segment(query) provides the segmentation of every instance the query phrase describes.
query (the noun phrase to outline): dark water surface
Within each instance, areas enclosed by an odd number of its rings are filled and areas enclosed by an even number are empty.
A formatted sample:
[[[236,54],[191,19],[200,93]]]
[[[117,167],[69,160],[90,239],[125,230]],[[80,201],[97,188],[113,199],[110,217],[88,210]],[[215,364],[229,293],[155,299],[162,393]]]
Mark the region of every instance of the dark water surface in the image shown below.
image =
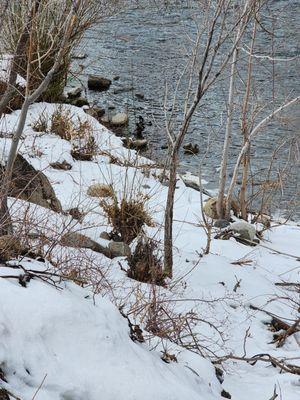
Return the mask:
[[[199,10],[192,2],[182,1],[175,6],[168,9],[157,8],[153,2],[137,7],[133,1],[124,12],[103,21],[86,35],[79,50],[88,55],[88,59],[77,61],[84,65],[83,75],[98,74],[112,79],[116,77],[109,91],[104,93],[89,92],[90,99],[103,108],[116,107],[109,112],[126,111],[130,117],[129,133],[133,133],[138,116],[141,115],[149,125],[146,124],[145,137],[149,140],[150,148],[146,154],[161,162],[166,159],[166,150],[161,149],[166,143],[163,107],[166,83],[171,92],[188,58],[187,53],[191,47],[190,37],[194,37],[196,30],[195,20],[199,19]],[[300,89],[299,69],[300,39],[300,0],[279,0],[270,2],[262,18],[262,25],[268,30],[274,30],[274,37],[259,29],[255,53],[261,56],[271,54],[279,61],[272,61],[266,58],[258,58],[254,68],[254,88],[256,99],[250,107],[254,110],[257,105],[261,110],[260,116],[265,116],[276,106],[283,103],[285,99],[299,95]],[[298,207],[298,216],[300,209],[295,203],[299,201],[300,181],[300,130],[300,109],[299,104],[288,111],[280,121],[270,123],[259,135],[252,146],[251,172],[254,176],[254,191],[260,189],[259,183],[266,179],[266,175],[274,150],[281,145],[275,155],[270,181],[277,179],[281,171],[288,165],[288,178],[284,190],[279,191],[274,207],[278,206],[279,196],[282,208]],[[206,153],[203,163],[203,175],[209,189],[217,188],[221,152],[225,129],[228,73],[225,73],[222,79],[207,93],[195,115],[185,142],[198,143],[201,152],[196,156],[186,155],[182,152],[180,169],[198,174],[199,162]],[[234,132],[229,169],[229,175],[240,147],[241,139],[240,122],[237,117],[234,123]],[[242,64],[238,81],[245,79],[247,58],[245,52],[241,51]],[[185,89],[184,84],[178,93],[178,121],[181,116],[181,106],[184,100]],[[235,96],[236,108],[240,109],[242,94]],[[242,86],[237,81],[237,88]]]

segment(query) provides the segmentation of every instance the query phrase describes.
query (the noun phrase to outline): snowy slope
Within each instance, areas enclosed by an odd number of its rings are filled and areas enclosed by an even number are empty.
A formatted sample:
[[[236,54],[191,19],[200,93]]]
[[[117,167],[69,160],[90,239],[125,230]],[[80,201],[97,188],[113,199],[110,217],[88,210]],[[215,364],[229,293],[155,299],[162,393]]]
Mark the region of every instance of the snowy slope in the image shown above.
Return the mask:
[[[39,282],[31,282],[27,290],[13,282],[0,280],[11,303],[10,292],[16,291],[30,297],[33,309],[43,304],[47,311],[36,310],[43,317],[30,322],[39,332],[47,330],[45,326],[51,326],[51,340],[36,333],[31,336],[30,329],[26,331],[32,345],[24,357],[24,362],[32,351],[46,355],[38,360],[45,367],[34,370],[29,398],[49,371],[55,371],[53,377],[47,376],[43,388],[47,400],[47,383],[56,381],[61,382],[54,395],[63,396],[64,390],[78,390],[71,385],[79,386],[78,399],[94,399],[101,387],[100,381],[105,383],[101,390],[103,400],[119,398],[131,400],[139,397],[155,399],[220,399],[221,387],[215,379],[213,366],[201,357],[166,341],[168,351],[175,353],[179,362],[166,365],[160,359],[161,341],[152,337],[148,346],[132,343],[128,337],[127,322],[100,295],[104,295],[117,305],[125,305],[125,311],[137,304],[146,304],[152,294],[152,287],[129,279],[120,267],[126,268],[126,261],[122,259],[110,260],[98,253],[56,246],[51,249],[51,259],[66,269],[75,264],[88,278],[90,288],[97,291],[95,307],[84,295],[82,290],[71,284],[62,293]],[[210,254],[203,257],[198,256],[207,243],[204,231],[199,225],[200,217],[199,192],[186,188],[180,179],[177,184],[174,218],[175,256],[174,276],[167,289],[156,288],[158,298],[168,304],[177,315],[194,312],[198,319],[192,330],[199,336],[205,356],[225,356],[231,354],[250,357],[264,352],[299,365],[299,334],[291,335],[281,349],[272,343],[273,335],[266,324],[272,320],[270,316],[249,306],[256,306],[290,322],[298,316],[295,304],[299,303],[299,294],[289,292],[283,287],[275,284],[286,282],[299,282],[300,266],[300,226],[275,224],[265,233],[262,245],[251,248],[232,239],[225,241],[213,239]],[[34,229],[49,237],[56,238],[68,229],[82,232],[101,244],[100,233],[110,229],[97,199],[89,197],[86,193],[88,186],[94,183],[112,183],[117,193],[121,194],[125,184],[148,195],[147,209],[153,216],[156,226],[147,228],[147,233],[159,240],[163,238],[162,225],[167,188],[156,179],[159,172],[154,169],[149,174],[133,166],[150,162],[142,158],[137,160],[135,152],[124,149],[120,140],[80,109],[70,106],[64,106],[71,110],[76,121],[78,116],[91,122],[101,153],[91,162],[73,160],[70,154],[70,143],[51,133],[33,133],[31,125],[43,111],[50,116],[57,106],[41,103],[31,107],[20,151],[34,167],[43,170],[49,179],[64,209],[78,206],[85,214],[82,223],[25,202],[12,200],[10,204],[13,218],[17,221],[30,220]],[[284,373],[267,363],[258,362],[253,366],[243,361],[228,360],[222,364],[225,371],[223,387],[237,400],[268,400],[272,396],[275,384],[283,400],[296,400],[300,398],[300,376]],[[101,325],[103,332],[117,345],[120,356],[110,347],[98,347],[96,327]],[[72,166],[71,171],[58,171],[48,166],[50,162],[67,160]],[[61,349],[66,348],[69,353],[58,362],[44,348]],[[17,315],[28,313],[21,311],[26,304],[21,295],[11,324],[19,323]],[[5,127],[12,131],[17,121],[19,111],[5,118]],[[145,313],[133,313],[132,318],[144,329]],[[0,138],[0,156],[9,146],[10,138]],[[9,383],[18,391],[25,375],[23,367],[23,378]],[[109,163],[108,152],[119,159],[119,165]],[[17,231],[26,230],[23,224],[15,222]],[[122,167],[122,161],[131,160],[132,167]],[[80,353],[73,353],[73,347],[80,346]],[[24,324],[15,329],[21,335]],[[129,380],[128,396],[123,393]],[[73,396],[57,397],[64,399],[77,399]],[[2,357],[7,358],[10,351],[4,351]],[[108,333],[110,324],[114,327],[113,332]],[[157,344],[156,352],[148,352]],[[83,310],[79,318],[76,309]],[[60,368],[65,374],[55,374]],[[121,385],[111,384],[112,379]],[[35,305],[35,298],[42,299]],[[100,349],[94,355],[93,348]],[[105,360],[99,355],[103,351]],[[286,301],[289,296],[294,302]],[[17,362],[16,357],[10,365]],[[101,365],[99,372],[96,365]]]

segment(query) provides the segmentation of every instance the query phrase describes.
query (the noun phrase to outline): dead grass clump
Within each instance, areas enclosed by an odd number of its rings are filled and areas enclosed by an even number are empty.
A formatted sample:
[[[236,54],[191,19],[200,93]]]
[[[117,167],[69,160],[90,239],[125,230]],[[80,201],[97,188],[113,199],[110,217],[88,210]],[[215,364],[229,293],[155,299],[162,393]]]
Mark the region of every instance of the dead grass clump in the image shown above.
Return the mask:
[[[118,237],[122,241],[129,244],[139,235],[144,225],[153,226],[153,222],[151,217],[145,209],[144,203],[146,199],[144,195],[140,194],[133,198],[128,199],[124,197],[119,201],[115,195],[112,203],[104,199],[99,203],[105,213],[109,223],[113,228],[112,234]]]
[[[38,119],[33,122],[31,126],[34,131],[37,132],[47,132],[48,124],[48,117],[45,113],[41,113],[38,118]]]
[[[155,284],[163,286],[165,285],[164,278],[162,262],[161,258],[157,254],[157,243],[152,239],[142,236],[138,241],[137,245],[133,254],[128,258],[128,264],[129,268],[127,272],[127,276],[138,281],[143,282]]]
[[[74,134],[74,127],[70,111],[66,110],[62,110],[64,109],[62,107],[58,107],[52,115],[51,120],[51,132],[55,133],[56,134],[61,138],[70,141],[72,138]]]
[[[72,120],[72,116],[70,110],[63,110],[62,107],[58,107],[56,111],[53,114],[51,120],[51,131],[61,137],[62,139],[67,140],[72,142],[72,147],[71,154],[74,159],[82,161],[90,161],[94,157],[98,150],[97,144],[93,135],[93,127],[89,121],[82,121],[78,116],[78,122],[76,125]]]
[[[97,146],[96,142],[93,136],[92,136],[85,140],[80,140],[74,144],[73,145],[71,152],[72,157],[76,160],[83,161],[91,161],[97,152],[98,147]]]

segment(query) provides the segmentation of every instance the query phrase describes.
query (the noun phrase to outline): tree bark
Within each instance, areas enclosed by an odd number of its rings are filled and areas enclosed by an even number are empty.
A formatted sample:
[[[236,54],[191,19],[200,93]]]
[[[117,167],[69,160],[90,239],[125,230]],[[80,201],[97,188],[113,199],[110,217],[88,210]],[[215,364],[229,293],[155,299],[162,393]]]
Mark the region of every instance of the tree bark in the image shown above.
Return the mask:
[[[164,273],[167,277],[172,278],[173,272],[173,213],[175,192],[176,188],[177,170],[177,153],[173,151],[171,156],[171,160],[169,182],[168,194],[167,198],[165,214],[164,239]]]

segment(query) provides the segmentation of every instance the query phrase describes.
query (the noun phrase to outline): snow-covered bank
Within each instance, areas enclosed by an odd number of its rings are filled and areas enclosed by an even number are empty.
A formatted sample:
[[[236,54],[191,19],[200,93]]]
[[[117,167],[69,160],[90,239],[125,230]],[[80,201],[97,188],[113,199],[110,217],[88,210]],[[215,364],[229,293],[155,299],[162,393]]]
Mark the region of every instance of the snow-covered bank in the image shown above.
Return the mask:
[[[133,343],[128,334],[128,323],[110,302],[98,296],[93,300],[92,294],[73,284],[60,284],[58,288],[34,279],[24,288],[15,280],[0,279],[0,329],[1,335],[0,352],[1,368],[5,373],[5,377],[8,383],[1,382],[1,386],[5,387],[23,400],[31,400],[37,388],[42,384],[36,398],[47,400],[81,400],[150,399],[216,399],[220,386],[214,375],[214,370],[210,363],[195,355],[193,364],[200,376],[195,375],[183,364],[167,364],[161,361],[159,352],[150,352],[146,345]],[[36,270],[43,269],[43,264],[38,262],[28,262],[26,266]],[[11,274],[10,268],[0,268],[1,275]],[[15,271],[16,275],[22,271]]]
[[[75,268],[83,273],[91,289],[97,289],[94,306],[90,293],[72,284],[66,284],[62,292],[37,280],[32,280],[25,289],[14,280],[0,279],[1,310],[0,319],[3,340],[0,349],[0,362],[6,372],[9,388],[25,400],[29,400],[47,375],[39,395],[41,399],[104,400],[120,398],[129,400],[142,397],[146,399],[219,399],[222,389],[215,377],[213,365],[198,354],[190,352],[164,338],[163,343],[169,353],[177,355],[178,363],[165,364],[159,357],[162,346],[158,338],[152,337],[150,343],[138,344],[129,340],[127,322],[102,295],[131,313],[131,318],[144,329],[147,325],[147,304],[153,293],[152,286],[129,279],[124,271],[127,265],[124,258],[111,259],[93,251],[64,247],[54,240],[55,244],[38,243],[50,255],[55,267],[65,271]],[[199,192],[186,187],[180,179],[177,184],[174,219],[175,255],[174,276],[168,288],[156,288],[157,299],[169,305],[175,315],[193,315],[193,334],[198,335],[202,354],[224,356],[231,354],[238,356],[266,353],[299,365],[299,333],[290,336],[280,349],[272,342],[273,334],[266,325],[272,318],[264,312],[253,309],[251,305],[290,321],[296,318],[297,309],[287,298],[299,303],[299,292],[289,292],[277,283],[299,282],[300,264],[299,259],[300,227],[293,225],[275,225],[264,234],[263,246],[248,247],[231,239],[226,241],[213,239],[210,254],[203,257],[199,256],[206,243],[205,231],[199,226],[200,218]],[[142,192],[148,199],[146,206],[153,218],[156,226],[146,227],[146,234],[161,241],[164,206],[168,189],[157,180],[158,170],[141,167],[150,162],[123,148],[121,141],[80,109],[70,106],[63,106],[72,112],[75,125],[79,119],[90,121],[99,151],[92,161],[75,161],[71,156],[71,143],[50,132],[33,132],[32,125],[42,113],[49,119],[58,106],[41,103],[31,107],[20,151],[34,167],[43,171],[49,179],[64,210],[79,207],[83,214],[81,221],[20,200],[10,199],[11,212],[17,232],[35,233],[53,239],[59,238],[66,230],[81,232],[101,244],[100,233],[111,230],[98,200],[87,195],[87,188],[93,183],[112,184],[117,195],[123,194],[125,184],[134,193]],[[297,400],[300,395],[300,376],[284,373],[267,363],[258,362],[253,366],[243,361],[228,361],[223,363],[225,373],[223,387],[236,399],[249,400],[255,396],[257,400],[266,400],[271,398],[275,384],[285,400]],[[6,117],[0,131],[13,131],[19,115],[18,111]],[[66,161],[73,167],[68,172],[51,168],[50,163]],[[11,138],[0,137],[0,156],[8,148]],[[193,336],[189,332],[182,339],[183,344],[193,344]],[[1,274],[11,275],[11,269],[0,267]],[[149,350],[158,345],[154,352]]]

